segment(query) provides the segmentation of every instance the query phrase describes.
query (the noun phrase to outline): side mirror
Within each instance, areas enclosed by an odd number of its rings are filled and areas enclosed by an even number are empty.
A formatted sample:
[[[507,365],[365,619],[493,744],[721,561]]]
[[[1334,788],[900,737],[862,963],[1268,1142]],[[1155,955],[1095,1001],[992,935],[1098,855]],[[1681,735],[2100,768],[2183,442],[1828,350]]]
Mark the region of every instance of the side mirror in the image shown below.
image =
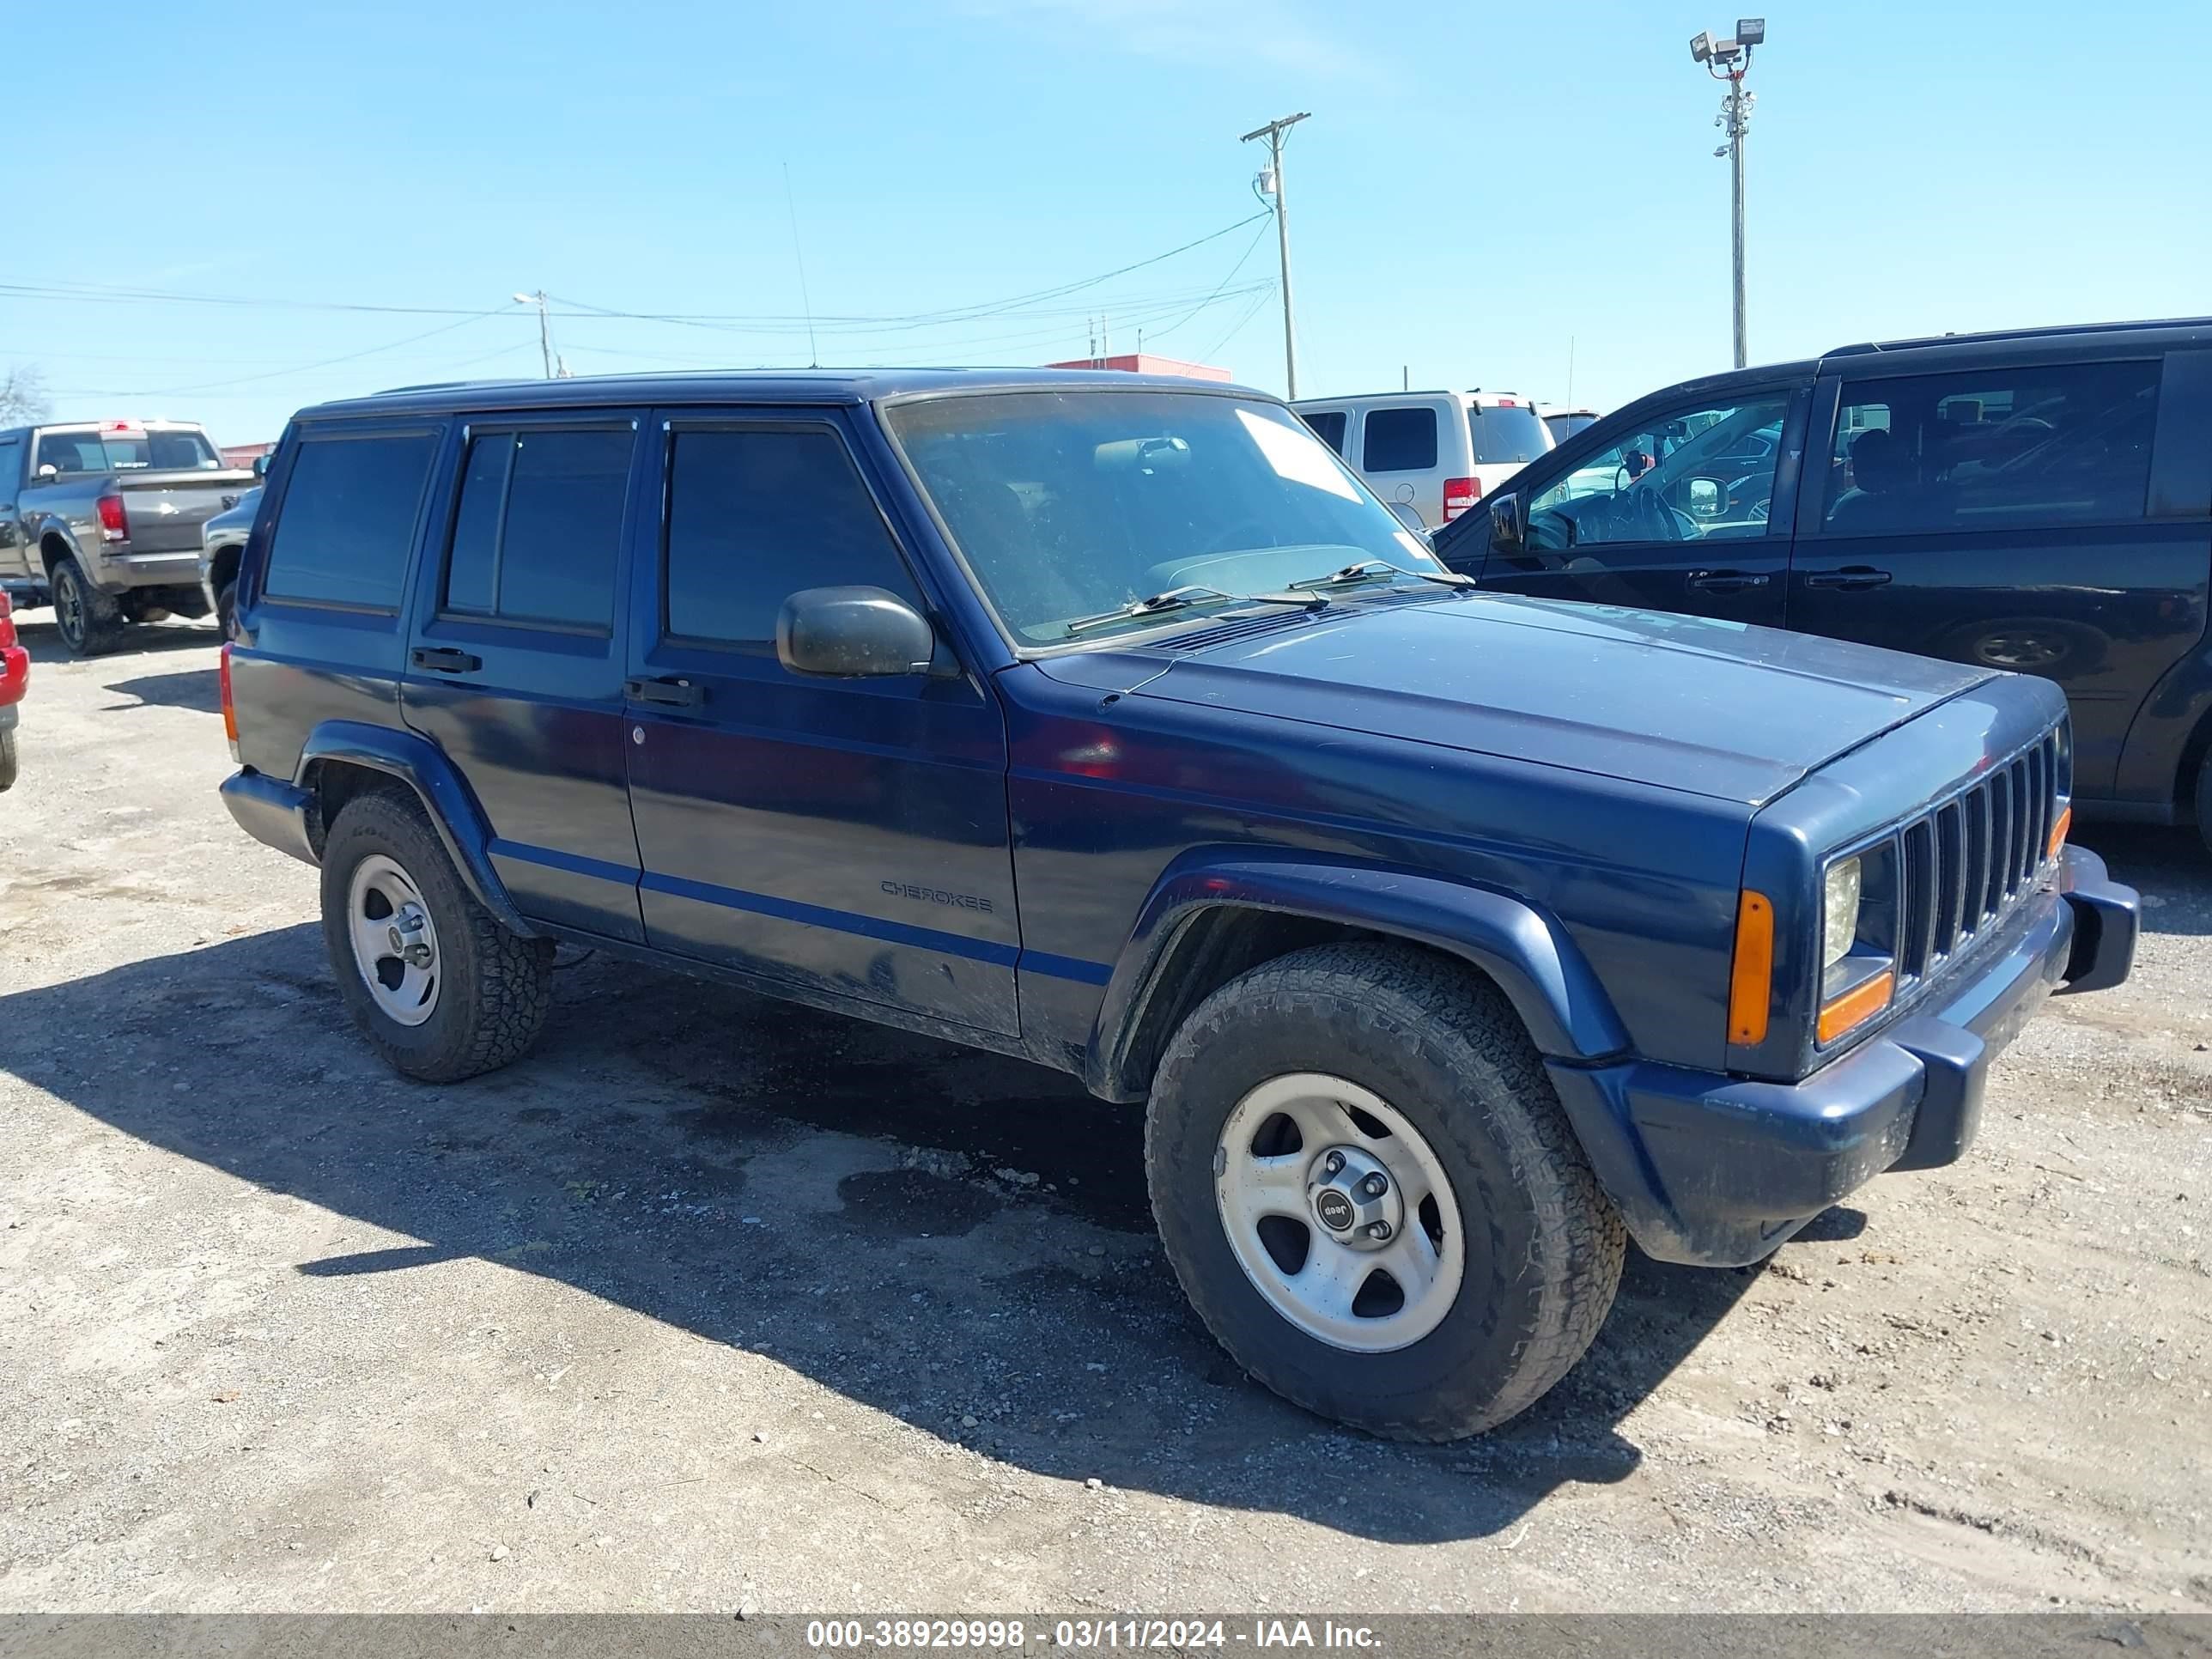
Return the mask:
[[[791,673],[849,678],[906,676],[931,673],[936,652],[936,638],[929,623],[906,601],[879,587],[852,586],[812,588],[793,593],[783,604],[777,620],[776,647],[779,662]]]
[[[1525,551],[1526,526],[1522,514],[1522,501],[1517,491],[1506,491],[1491,497],[1487,503],[1490,527],[1490,544],[1492,551],[1510,556],[1518,556]]]
[[[35,477],[42,480],[52,479],[59,476],[58,466],[52,463],[40,463],[35,470]]]
[[[257,479],[265,479],[270,457],[268,452],[253,457],[250,468]]]
[[[1425,546],[1432,545],[1432,538],[1424,518],[1411,502],[1392,500],[1385,503],[1404,527]]]

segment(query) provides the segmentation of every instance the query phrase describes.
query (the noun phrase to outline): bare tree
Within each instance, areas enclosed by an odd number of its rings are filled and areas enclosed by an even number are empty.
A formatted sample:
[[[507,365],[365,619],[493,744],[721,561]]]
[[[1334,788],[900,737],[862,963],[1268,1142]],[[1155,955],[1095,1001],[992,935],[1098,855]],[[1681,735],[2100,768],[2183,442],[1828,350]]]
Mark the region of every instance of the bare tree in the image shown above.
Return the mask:
[[[49,411],[50,404],[43,374],[35,366],[15,365],[0,378],[0,425],[25,424],[42,420]]]

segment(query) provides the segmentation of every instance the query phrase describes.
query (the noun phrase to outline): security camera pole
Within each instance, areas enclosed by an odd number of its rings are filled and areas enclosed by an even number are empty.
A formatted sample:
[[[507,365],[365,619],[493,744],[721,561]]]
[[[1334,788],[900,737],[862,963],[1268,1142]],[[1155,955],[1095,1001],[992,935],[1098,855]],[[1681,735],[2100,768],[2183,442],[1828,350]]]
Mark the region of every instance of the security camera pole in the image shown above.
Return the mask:
[[[1284,136],[1289,128],[1310,117],[1310,112],[1301,112],[1271,122],[1241,137],[1243,143],[1266,137],[1270,143],[1271,158],[1268,173],[1263,176],[1262,189],[1267,191],[1267,179],[1271,178],[1275,216],[1278,222],[1281,293],[1284,318],[1287,398],[1294,400],[1297,395],[1296,351],[1292,319],[1292,298],[1282,155]]]
[[[1738,19],[1734,38],[1716,42],[1709,33],[1699,33],[1690,44],[1694,61],[1705,66],[1714,78],[1729,83],[1722,110],[1715,123],[1725,131],[1729,141],[1714,153],[1731,159],[1732,207],[1734,365],[1740,369],[1747,364],[1745,262],[1745,191],[1743,138],[1756,97],[1742,89],[1753,46],[1765,41],[1764,18]]]

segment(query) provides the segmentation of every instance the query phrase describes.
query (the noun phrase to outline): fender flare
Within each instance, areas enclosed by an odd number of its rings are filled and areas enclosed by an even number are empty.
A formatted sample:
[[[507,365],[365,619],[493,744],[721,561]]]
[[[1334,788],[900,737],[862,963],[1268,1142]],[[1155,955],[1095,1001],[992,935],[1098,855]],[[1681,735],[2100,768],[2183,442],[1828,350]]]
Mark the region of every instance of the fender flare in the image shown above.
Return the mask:
[[[521,917],[491,863],[489,849],[492,836],[487,818],[456,768],[443,750],[419,733],[354,721],[331,720],[315,726],[303,744],[293,781],[311,797],[318,796],[317,773],[325,763],[341,763],[377,771],[402,781],[412,787],[462,880],[473,896],[508,930],[528,939],[538,932]]]
[[[44,543],[49,535],[58,538],[64,545],[70,556],[76,559],[89,576],[90,566],[71,529],[65,515],[50,510],[22,519],[20,531],[27,556],[35,554],[39,572],[50,575],[45,561]]]
[[[1563,927],[1523,900],[1432,872],[1334,860],[1328,855],[1240,848],[1195,848],[1170,863],[1153,887],[1109,978],[1085,1057],[1087,1081],[1112,1098],[1141,1097],[1142,1082],[1130,1078],[1135,1043],[1179,934],[1201,913],[1224,908],[1258,909],[1341,925],[1407,940],[1467,961],[1495,981],[1519,1015],[1539,1051],[1547,1057],[1586,1065],[1627,1052],[1628,1035],[1595,974]]]

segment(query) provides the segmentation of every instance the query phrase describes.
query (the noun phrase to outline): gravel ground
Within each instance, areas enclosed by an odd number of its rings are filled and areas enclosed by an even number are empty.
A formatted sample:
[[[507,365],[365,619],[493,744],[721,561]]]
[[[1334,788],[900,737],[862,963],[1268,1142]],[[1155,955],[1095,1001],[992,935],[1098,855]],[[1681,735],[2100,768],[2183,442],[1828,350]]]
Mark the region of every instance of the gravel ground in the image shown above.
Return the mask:
[[[1757,1271],[1709,1273],[1632,1259],[1620,1304],[1584,1364],[1540,1407],[1486,1439],[1437,1449],[1384,1445],[1310,1419],[1243,1381],[1187,1312],[1147,1224],[1136,1117],[1027,1066],[591,958],[562,971],[548,1040],[529,1061],[464,1086],[410,1086],[373,1060],[337,1005],[315,923],[315,875],[238,834],[213,793],[225,771],[211,633],[172,623],[92,664],[67,662],[40,617],[18,788],[0,800],[0,1610],[794,1609],[985,1611],[2212,1608],[2212,864],[2183,832],[2087,832],[2150,908],[2136,979],[2116,993],[2054,1003],[1996,1070],[1980,1143],[1960,1166],[1880,1181]]]

